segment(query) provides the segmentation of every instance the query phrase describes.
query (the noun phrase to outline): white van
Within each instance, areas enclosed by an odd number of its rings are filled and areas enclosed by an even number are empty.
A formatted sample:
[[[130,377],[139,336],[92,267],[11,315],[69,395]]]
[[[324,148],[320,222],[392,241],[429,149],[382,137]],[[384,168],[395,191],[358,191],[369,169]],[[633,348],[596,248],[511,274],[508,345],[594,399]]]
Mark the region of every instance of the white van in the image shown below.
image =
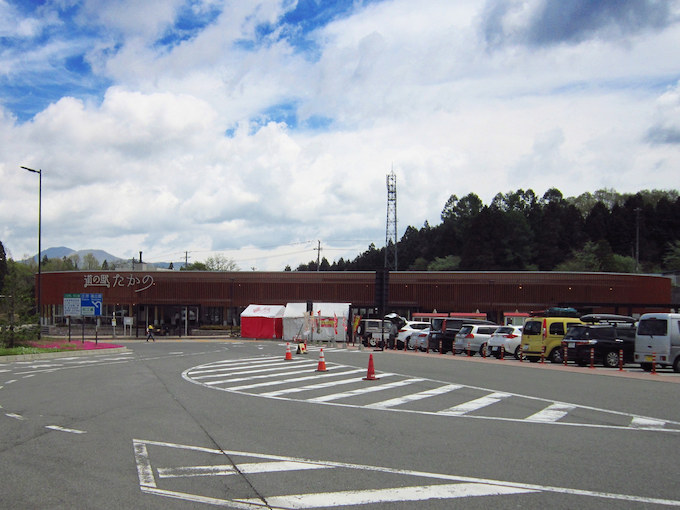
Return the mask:
[[[634,361],[639,363],[645,371],[650,371],[652,367],[653,355],[657,366],[672,366],[675,372],[680,372],[680,313],[646,313],[640,318],[636,334]]]

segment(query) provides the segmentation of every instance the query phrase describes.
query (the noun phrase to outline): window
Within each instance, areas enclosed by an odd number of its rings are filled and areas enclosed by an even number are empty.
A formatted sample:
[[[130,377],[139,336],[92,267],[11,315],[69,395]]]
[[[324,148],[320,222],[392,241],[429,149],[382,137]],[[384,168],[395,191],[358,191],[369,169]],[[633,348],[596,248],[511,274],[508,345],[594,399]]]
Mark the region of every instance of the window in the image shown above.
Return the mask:
[[[638,328],[638,335],[657,336],[665,336],[667,333],[667,320],[663,319],[646,319],[640,321]]]
[[[524,333],[528,335],[532,335],[541,334],[542,325],[541,322],[537,321],[529,321],[525,323],[524,329]]]
[[[563,336],[565,333],[564,324],[560,322],[556,322],[549,325],[549,334],[554,335],[559,335]]]

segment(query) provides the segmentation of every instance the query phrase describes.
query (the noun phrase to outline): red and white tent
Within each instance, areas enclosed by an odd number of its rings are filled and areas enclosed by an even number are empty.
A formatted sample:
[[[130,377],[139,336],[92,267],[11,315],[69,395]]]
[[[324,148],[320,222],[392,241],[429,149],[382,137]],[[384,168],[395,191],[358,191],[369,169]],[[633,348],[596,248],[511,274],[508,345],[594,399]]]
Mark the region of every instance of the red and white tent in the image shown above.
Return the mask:
[[[241,314],[241,338],[281,339],[283,334],[283,315],[286,308],[282,305],[260,305],[250,304]]]

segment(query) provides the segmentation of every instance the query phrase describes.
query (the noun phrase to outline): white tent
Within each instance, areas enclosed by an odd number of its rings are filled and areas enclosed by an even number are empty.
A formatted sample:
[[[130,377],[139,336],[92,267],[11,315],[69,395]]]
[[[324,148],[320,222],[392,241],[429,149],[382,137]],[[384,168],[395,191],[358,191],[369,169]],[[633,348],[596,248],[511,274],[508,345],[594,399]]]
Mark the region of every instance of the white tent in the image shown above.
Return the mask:
[[[290,341],[299,338],[305,341],[331,341],[344,342],[346,338],[346,330],[350,327],[348,323],[350,303],[312,303],[312,318],[307,312],[307,303],[287,303],[283,318],[283,339]]]
[[[306,303],[288,303],[285,308],[283,316],[283,340],[292,341],[298,338],[302,338],[305,328],[305,321]],[[309,327],[307,324],[307,333],[309,333]]]
[[[348,323],[350,303],[313,303],[314,328],[311,334],[315,341],[337,341],[344,342],[346,337],[346,330],[349,326]]]

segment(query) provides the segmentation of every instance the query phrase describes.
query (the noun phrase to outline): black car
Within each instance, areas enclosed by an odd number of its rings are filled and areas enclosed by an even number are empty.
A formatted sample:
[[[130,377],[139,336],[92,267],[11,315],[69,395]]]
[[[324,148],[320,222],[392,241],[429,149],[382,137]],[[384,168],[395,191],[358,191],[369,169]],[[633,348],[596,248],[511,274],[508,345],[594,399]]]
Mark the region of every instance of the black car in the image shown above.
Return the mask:
[[[435,351],[439,351],[443,354],[453,350],[456,335],[464,324],[477,325],[496,325],[495,323],[487,320],[477,319],[455,318],[448,317],[444,318],[433,318],[428,341],[429,349]]]
[[[593,356],[593,361],[606,367],[615,368],[619,366],[619,353],[623,350],[623,363],[632,363],[634,357],[636,328],[635,321],[632,317],[604,314],[593,314],[580,317],[587,324],[573,326],[568,330],[562,342],[562,348],[567,348],[567,360],[575,362],[581,366],[585,366],[591,364],[591,351]]]

